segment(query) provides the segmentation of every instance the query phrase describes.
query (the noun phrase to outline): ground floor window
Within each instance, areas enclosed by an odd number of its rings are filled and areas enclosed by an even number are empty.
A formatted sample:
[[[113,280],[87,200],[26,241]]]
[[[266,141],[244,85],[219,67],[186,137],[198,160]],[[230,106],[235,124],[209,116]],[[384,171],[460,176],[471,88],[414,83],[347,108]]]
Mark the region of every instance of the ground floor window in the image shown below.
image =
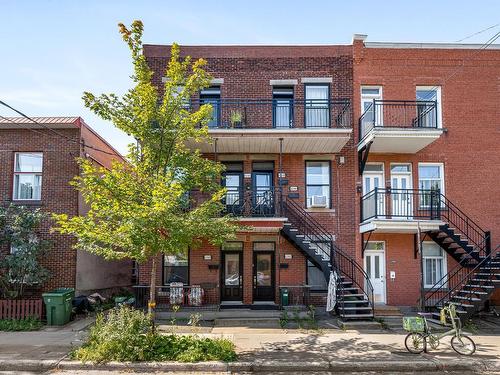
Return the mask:
[[[189,282],[189,272],[188,259],[187,254],[185,256],[181,255],[164,255],[163,266],[163,284],[168,285],[174,282],[181,282],[188,286]]]
[[[310,285],[311,291],[322,292],[327,292],[327,283],[324,275],[321,269],[308,260],[307,261],[307,285]]]
[[[427,242],[422,243],[423,269],[424,287],[429,288],[433,287],[436,283],[441,282],[441,286],[445,282],[441,280],[447,272],[446,255],[441,247],[435,243]]]

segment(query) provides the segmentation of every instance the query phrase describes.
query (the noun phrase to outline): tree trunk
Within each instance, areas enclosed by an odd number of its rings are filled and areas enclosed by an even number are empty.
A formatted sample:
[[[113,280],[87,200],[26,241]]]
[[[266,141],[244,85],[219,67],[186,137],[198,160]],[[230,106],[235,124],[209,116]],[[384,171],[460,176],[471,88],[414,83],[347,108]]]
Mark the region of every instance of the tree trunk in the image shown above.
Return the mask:
[[[152,256],[152,265],[150,279],[150,293],[148,305],[148,313],[152,315],[152,319],[154,322],[154,313],[156,305],[155,297],[156,287],[156,256]]]

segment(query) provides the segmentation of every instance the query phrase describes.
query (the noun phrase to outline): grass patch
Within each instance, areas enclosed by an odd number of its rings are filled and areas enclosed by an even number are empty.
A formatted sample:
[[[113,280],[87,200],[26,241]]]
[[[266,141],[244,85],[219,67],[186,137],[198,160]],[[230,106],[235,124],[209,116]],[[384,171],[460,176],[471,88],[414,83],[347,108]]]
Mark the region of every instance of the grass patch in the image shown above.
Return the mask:
[[[172,361],[191,362],[219,360],[228,362],[236,360],[234,345],[230,340],[203,338],[197,336],[172,334],[162,335],[157,332],[152,325],[150,316],[140,311],[129,308],[125,306],[110,310],[106,316],[98,314],[95,325],[91,328],[87,342],[81,347],[74,350],[71,354],[71,358],[87,362],[129,361],[133,362],[142,361]]]
[[[39,319],[33,318],[26,318],[24,319],[18,319],[20,320],[12,319],[0,319],[0,331],[35,331],[40,329],[43,325]]]

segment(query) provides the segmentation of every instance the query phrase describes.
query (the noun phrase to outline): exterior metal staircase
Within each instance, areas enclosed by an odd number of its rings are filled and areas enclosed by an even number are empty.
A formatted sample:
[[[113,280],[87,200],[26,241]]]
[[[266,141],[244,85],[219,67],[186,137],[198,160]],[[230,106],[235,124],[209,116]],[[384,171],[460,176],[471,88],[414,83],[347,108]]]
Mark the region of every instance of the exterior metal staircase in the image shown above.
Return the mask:
[[[291,199],[282,199],[282,206],[283,216],[287,218],[282,230],[282,234],[315,265],[321,269],[328,283],[332,271],[337,272],[337,314],[343,319],[370,319],[374,318],[373,301],[373,288],[367,275],[361,266],[353,259],[342,251],[335,245],[333,237],[316,219]]]
[[[439,280],[431,288],[424,291],[422,307],[438,315],[437,310],[447,303],[453,303],[457,305],[457,313],[462,321],[469,319],[473,314],[481,310],[484,305],[496,288],[500,287],[500,255],[497,251],[499,247],[492,251],[491,246],[491,236],[489,231],[485,231],[454,204],[437,191],[433,200],[435,204],[434,209],[438,218],[446,224],[440,226],[438,230],[429,232],[428,235],[453,258],[457,261],[457,265]]]

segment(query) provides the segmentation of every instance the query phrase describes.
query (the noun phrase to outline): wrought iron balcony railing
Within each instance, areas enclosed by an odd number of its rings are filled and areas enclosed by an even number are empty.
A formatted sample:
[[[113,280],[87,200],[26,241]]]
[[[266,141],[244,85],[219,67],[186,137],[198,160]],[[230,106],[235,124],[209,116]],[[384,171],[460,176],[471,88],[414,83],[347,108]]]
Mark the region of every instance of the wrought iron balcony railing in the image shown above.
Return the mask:
[[[316,129],[329,128],[351,128],[351,108],[349,100],[323,100],[319,99],[311,100],[277,99],[203,99],[191,101],[192,109],[197,109],[200,105],[207,104],[213,105],[213,116],[207,127],[214,129],[275,129],[308,128]]]
[[[255,188],[251,190],[247,189],[233,189],[229,188],[223,199],[223,203],[225,208],[224,213],[238,217],[274,217],[278,215],[279,211],[280,193],[280,189],[275,187],[263,187],[261,188]]]
[[[444,202],[442,196],[438,190],[404,189],[376,188],[361,197],[361,223],[371,219],[416,219],[439,220],[441,216],[441,211]]]
[[[374,100],[364,111],[359,120],[359,137],[360,141],[375,128],[437,128],[438,124],[437,101],[417,101],[395,100]]]

